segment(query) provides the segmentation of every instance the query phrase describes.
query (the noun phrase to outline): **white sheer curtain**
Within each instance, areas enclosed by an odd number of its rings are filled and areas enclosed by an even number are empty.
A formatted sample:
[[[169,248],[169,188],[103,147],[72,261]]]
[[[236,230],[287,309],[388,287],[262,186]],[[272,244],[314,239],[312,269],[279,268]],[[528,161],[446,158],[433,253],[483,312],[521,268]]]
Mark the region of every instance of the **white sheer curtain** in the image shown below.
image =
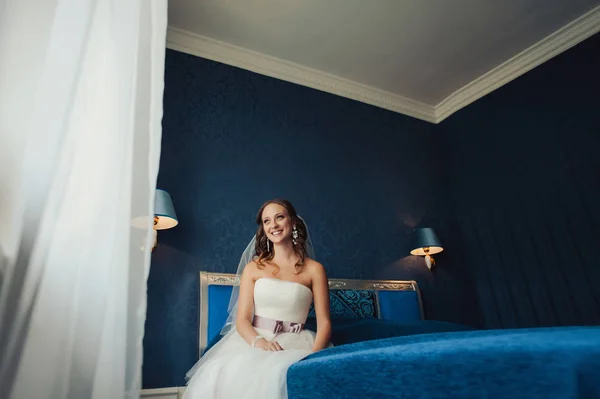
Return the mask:
[[[152,214],[160,150],[167,0],[0,0],[0,397],[26,399],[57,398],[138,398],[141,381],[142,345],[146,307],[146,283],[149,266],[151,217],[144,229],[132,227],[131,219]]]

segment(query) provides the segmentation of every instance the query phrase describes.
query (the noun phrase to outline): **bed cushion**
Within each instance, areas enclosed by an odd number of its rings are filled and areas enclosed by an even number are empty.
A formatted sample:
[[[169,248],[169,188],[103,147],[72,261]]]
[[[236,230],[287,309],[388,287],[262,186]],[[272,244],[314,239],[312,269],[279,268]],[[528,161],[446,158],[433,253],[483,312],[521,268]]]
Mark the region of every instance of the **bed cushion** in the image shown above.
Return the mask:
[[[419,302],[419,298],[417,292],[413,291],[378,291],[379,318],[399,323],[405,323],[416,322],[422,320],[421,308]]]
[[[375,291],[369,290],[330,290],[330,312],[332,318],[347,319],[363,319],[368,318],[373,319],[378,317],[377,310],[376,295]],[[308,318],[315,318],[314,303],[309,310]]]
[[[473,330],[472,328],[464,325],[440,321],[420,321],[408,323],[396,323],[385,320],[373,319],[332,319],[332,333],[331,340],[332,344],[336,346],[366,341],[419,334]],[[316,332],[316,319],[307,319],[306,328]]]

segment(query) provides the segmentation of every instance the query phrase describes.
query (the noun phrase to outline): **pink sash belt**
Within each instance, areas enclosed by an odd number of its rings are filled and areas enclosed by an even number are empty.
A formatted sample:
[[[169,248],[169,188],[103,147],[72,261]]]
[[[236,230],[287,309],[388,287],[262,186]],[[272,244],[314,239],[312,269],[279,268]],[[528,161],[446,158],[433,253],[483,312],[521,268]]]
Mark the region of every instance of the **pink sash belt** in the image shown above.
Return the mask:
[[[300,323],[286,322],[256,315],[254,316],[253,325],[254,327],[270,331],[276,334],[283,332],[300,333],[304,328],[304,324]]]

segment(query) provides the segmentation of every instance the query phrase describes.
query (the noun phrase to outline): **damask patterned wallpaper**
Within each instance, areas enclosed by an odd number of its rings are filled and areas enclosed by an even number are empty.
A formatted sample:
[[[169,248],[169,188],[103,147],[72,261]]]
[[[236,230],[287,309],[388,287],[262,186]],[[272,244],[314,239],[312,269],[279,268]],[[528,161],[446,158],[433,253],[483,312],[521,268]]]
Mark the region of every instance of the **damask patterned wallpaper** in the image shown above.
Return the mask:
[[[289,199],[308,223],[318,260],[323,263],[331,278],[415,279],[421,285],[427,318],[472,323],[476,311],[467,280],[462,277],[457,252],[450,249],[438,256],[439,268],[433,273],[428,271],[422,259],[409,256],[409,240],[412,227],[423,225],[435,227],[442,241],[451,242],[452,232],[439,215],[446,197],[441,180],[440,149],[431,124],[340,97],[177,52],[167,51],[162,150],[158,187],[171,192],[180,223],[176,228],[159,232],[159,245],[153,256],[148,285],[148,312],[144,345],[144,388],[183,385],[185,373],[197,359],[198,271],[235,272],[241,253],[255,232],[255,213],[264,201],[277,196]]]

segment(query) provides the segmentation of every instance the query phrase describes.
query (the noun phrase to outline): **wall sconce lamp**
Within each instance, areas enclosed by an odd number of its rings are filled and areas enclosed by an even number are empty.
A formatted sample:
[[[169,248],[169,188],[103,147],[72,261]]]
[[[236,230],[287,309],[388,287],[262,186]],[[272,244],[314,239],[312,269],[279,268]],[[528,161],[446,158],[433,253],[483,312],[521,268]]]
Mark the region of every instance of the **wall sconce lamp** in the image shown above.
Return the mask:
[[[170,194],[166,191],[157,188],[155,195],[154,215],[153,238],[152,253],[158,244],[157,237],[157,230],[169,229],[175,227],[178,223],[177,217]]]
[[[414,248],[410,253],[417,256],[425,256],[426,264],[429,270],[435,265],[435,261],[431,255],[439,253],[443,251],[440,241],[432,228],[417,228],[413,235],[413,243],[412,248]]]

